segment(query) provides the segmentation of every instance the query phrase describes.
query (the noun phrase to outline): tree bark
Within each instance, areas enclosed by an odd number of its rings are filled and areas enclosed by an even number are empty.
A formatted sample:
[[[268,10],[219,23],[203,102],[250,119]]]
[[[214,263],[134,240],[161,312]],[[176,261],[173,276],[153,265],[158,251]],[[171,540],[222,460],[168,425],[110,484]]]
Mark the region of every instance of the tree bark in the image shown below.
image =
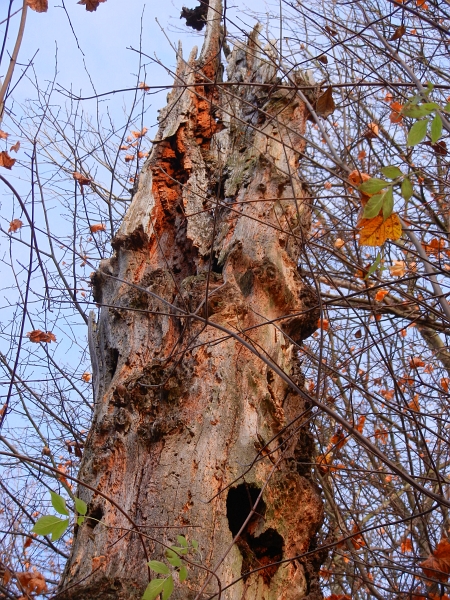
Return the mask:
[[[260,52],[257,28],[245,44],[236,44],[228,59],[228,81],[235,85],[224,87],[205,84],[221,81],[221,8],[219,0],[211,0],[203,50],[184,61],[180,47],[175,85],[160,116],[160,127],[152,152],[140,175],[137,193],[113,242],[114,256],[102,263],[93,278],[95,300],[101,308],[98,323],[91,328],[96,410],[78,477],[118,504],[137,527],[106,498],[81,486],[78,493],[88,504],[88,518],[75,532],[72,552],[61,583],[60,599],[139,599],[148,583],[147,559],[164,560],[164,544],[172,545],[180,533],[198,541],[201,554],[189,558],[202,566],[189,568],[189,579],[181,585],[176,580],[173,599],[207,598],[234,581],[221,595],[224,600],[322,599],[317,580],[318,559],[295,559],[273,565],[311,550],[323,516],[320,495],[309,474],[314,441],[307,426],[309,406],[272,372],[262,358],[276,362],[299,386],[303,383],[295,346],[316,329],[318,314],[316,296],[298,274],[297,263],[311,214],[297,171],[307,113],[294,91],[276,89],[277,69],[270,52]],[[261,499],[235,545],[231,544],[261,491]],[[224,328],[250,343],[250,348],[226,334]]]

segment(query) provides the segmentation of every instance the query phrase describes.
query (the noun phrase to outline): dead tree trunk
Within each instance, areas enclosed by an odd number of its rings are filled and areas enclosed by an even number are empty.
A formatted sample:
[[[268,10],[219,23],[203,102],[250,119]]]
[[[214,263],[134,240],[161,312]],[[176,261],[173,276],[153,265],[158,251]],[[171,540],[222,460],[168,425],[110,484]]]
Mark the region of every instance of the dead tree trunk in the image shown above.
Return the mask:
[[[96,391],[96,408],[79,478],[118,503],[145,536],[131,531],[130,521],[103,496],[82,487],[78,494],[88,502],[90,518],[75,532],[73,549],[61,586],[61,599],[139,599],[148,582],[147,557],[164,561],[164,548],[158,541],[171,545],[179,533],[199,542],[202,567],[192,568],[186,584],[176,584],[173,599],[210,598],[218,589],[217,577],[226,589],[220,598],[252,600],[322,598],[317,581],[317,563],[302,559],[273,564],[309,551],[322,518],[322,504],[309,475],[313,441],[306,425],[309,407],[261,359],[270,359],[302,385],[295,347],[317,327],[317,300],[296,270],[303,237],[309,226],[310,211],[296,169],[304,143],[306,111],[293,90],[277,89],[277,69],[269,51],[261,52],[256,29],[245,44],[235,46],[228,58],[228,80],[234,85],[209,85],[221,82],[221,2],[211,0],[204,45],[198,60],[195,52],[184,62],[180,48],[175,86],[161,115],[159,132],[151,155],[141,173],[137,193],[113,244],[115,255],[101,264],[93,279],[95,299],[102,309],[91,343]],[[262,489],[262,498],[239,540],[226,552]],[[250,344],[246,347],[217,326],[235,333]],[[216,571],[214,578],[203,567]]]

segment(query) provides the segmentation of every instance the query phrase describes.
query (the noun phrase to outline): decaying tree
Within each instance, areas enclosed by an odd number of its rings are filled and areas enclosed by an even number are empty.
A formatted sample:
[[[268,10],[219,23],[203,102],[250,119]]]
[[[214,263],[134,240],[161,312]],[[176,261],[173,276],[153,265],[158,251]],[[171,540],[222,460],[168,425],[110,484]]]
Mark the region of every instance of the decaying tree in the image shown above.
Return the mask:
[[[313,441],[307,425],[309,404],[289,387],[288,378],[301,388],[302,376],[294,343],[300,343],[316,329],[319,316],[315,294],[297,273],[298,258],[310,220],[310,207],[297,168],[308,112],[295,90],[278,85],[276,61],[260,51],[257,27],[246,44],[237,44],[228,56],[227,85],[221,87],[223,38],[220,1],[210,1],[204,45],[198,58],[195,49],[186,62],[179,48],[175,85],[160,116],[160,127],[149,158],[140,174],[137,192],[113,243],[114,255],[103,262],[93,276],[94,298],[99,308],[98,322],[91,313],[90,340],[96,407],[81,466],[79,495],[88,503],[88,519],[76,530],[72,553],[65,570],[59,598],[139,598],[148,580],[146,560],[164,557],[164,542],[169,546],[180,532],[198,541],[202,557],[187,584],[174,591],[174,598],[205,598],[237,580],[221,598],[272,599],[322,598],[317,581],[318,560],[288,560],[311,549],[323,516],[320,493],[309,477]],[[278,376],[276,366],[286,374],[285,381]]]

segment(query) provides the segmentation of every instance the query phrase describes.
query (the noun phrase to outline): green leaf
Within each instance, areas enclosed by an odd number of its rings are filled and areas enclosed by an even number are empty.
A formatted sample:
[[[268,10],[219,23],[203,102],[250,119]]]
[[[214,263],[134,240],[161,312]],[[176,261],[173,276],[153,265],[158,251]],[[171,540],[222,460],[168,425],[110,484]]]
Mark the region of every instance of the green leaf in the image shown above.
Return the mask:
[[[85,517],[83,516],[79,516],[77,519],[77,523],[79,526],[82,525],[85,519]]]
[[[437,113],[436,114],[431,124],[431,140],[433,144],[437,142],[438,141],[442,134],[443,125],[441,116]]]
[[[384,176],[390,179],[394,179],[402,176],[403,174],[401,170],[398,167],[390,165],[390,166],[383,167],[381,170]]]
[[[433,109],[428,109],[423,104],[419,106],[415,105],[407,105],[401,110],[401,114],[407,117],[414,119],[419,119],[426,116],[430,115],[433,111]]]
[[[382,208],[383,204],[384,194],[378,194],[371,197],[368,201],[364,208],[363,217],[369,219],[376,217],[379,213]]]
[[[168,562],[173,566],[176,567],[182,567],[183,563],[182,559],[180,557],[176,556],[172,557],[167,557]]]
[[[41,535],[52,535],[52,541],[56,541],[64,534],[67,529],[69,525],[69,519],[63,520],[58,517],[54,516],[44,516],[39,518],[33,527],[32,532]]]
[[[198,548],[198,542],[196,540],[192,540],[191,544],[194,549],[197,550]]]
[[[166,580],[164,579],[153,579],[148,585],[142,597],[142,600],[155,600],[160,593],[162,592],[164,584]]]
[[[51,502],[54,509],[60,514],[68,516],[69,515],[69,511],[68,511],[66,506],[66,502],[64,498],[58,494],[52,491],[50,491],[51,498]]]
[[[403,198],[407,201],[412,197],[413,193],[413,187],[411,181],[407,178],[405,178],[402,183],[401,188],[401,193]]]
[[[171,546],[171,550],[175,552],[180,555],[186,555],[188,552],[188,548],[173,546]]]
[[[168,599],[171,595],[174,589],[174,584],[173,577],[171,576],[166,579],[164,583],[163,588],[162,600],[168,600]]]
[[[183,565],[180,569],[179,572],[179,578],[180,582],[184,582],[187,578],[188,576],[188,572],[186,566]]]
[[[177,542],[182,546],[186,548],[188,547],[188,543],[184,535],[178,535],[177,538]]]
[[[172,566],[177,567],[181,567],[183,563],[181,559],[176,553],[169,549],[167,549],[165,553],[168,561]]]
[[[429,102],[427,103],[423,103],[421,106],[427,110],[433,111],[434,110],[440,110],[440,105],[435,102]]]
[[[384,180],[377,178],[371,178],[365,182],[357,188],[364,193],[371,194],[375,194],[385,188],[389,184]]]
[[[407,142],[409,146],[413,146],[418,144],[425,138],[427,131],[428,124],[428,120],[426,118],[425,120],[417,121],[411,128],[409,132]]]
[[[392,214],[394,203],[393,192],[392,188],[389,188],[383,197],[383,219],[385,220]]]
[[[170,574],[170,570],[167,565],[159,561],[153,560],[147,563],[147,564],[150,568],[151,569],[157,573],[162,574]]]
[[[79,515],[86,515],[87,510],[87,506],[86,502],[76,497],[75,498],[75,507]]]
[[[366,276],[365,279],[368,279],[377,269],[380,263],[382,256],[380,252],[379,252],[375,260],[370,267]]]

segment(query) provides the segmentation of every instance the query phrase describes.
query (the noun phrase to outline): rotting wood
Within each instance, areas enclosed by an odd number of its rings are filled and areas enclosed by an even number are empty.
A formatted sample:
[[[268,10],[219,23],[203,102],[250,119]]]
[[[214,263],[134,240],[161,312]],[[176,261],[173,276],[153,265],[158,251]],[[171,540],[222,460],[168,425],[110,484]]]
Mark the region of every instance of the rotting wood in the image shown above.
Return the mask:
[[[216,572],[224,586],[259,566],[273,565],[241,579],[221,595],[226,600],[321,599],[317,578],[318,562],[294,561],[277,566],[271,564],[310,550],[323,516],[320,496],[309,474],[314,439],[301,419],[288,429],[269,446],[270,453],[229,489],[218,493],[239,477],[261,449],[289,423],[303,414],[306,423],[309,407],[251,353],[232,338],[219,342],[224,333],[171,312],[157,297],[236,331],[269,356],[299,384],[303,381],[292,340],[299,344],[316,329],[318,314],[316,297],[297,272],[303,237],[309,228],[310,212],[297,172],[307,112],[293,90],[273,90],[279,79],[269,50],[260,51],[257,28],[245,44],[236,44],[228,59],[227,77],[236,86],[222,90],[201,82],[221,81],[221,2],[210,1],[204,46],[198,59],[194,50],[185,62],[179,49],[176,80],[191,87],[173,89],[160,116],[160,128],[152,152],[139,177],[138,191],[113,242],[114,257],[101,263],[93,278],[94,298],[101,308],[91,347],[97,349],[96,406],[79,477],[114,498],[151,537],[170,545],[180,533],[199,542],[204,567],[213,569],[250,511],[250,505],[268,481],[261,501],[244,532]],[[105,500],[82,488],[78,493],[88,504],[90,518],[77,531],[58,597],[63,600],[140,598],[148,580],[142,541],[136,533],[123,535],[129,523]],[[187,584],[175,586],[174,599],[193,599],[208,575],[199,567],[192,571]],[[163,547],[149,538],[146,543],[149,557],[163,560]],[[215,578],[210,579],[205,597],[218,590]]]

